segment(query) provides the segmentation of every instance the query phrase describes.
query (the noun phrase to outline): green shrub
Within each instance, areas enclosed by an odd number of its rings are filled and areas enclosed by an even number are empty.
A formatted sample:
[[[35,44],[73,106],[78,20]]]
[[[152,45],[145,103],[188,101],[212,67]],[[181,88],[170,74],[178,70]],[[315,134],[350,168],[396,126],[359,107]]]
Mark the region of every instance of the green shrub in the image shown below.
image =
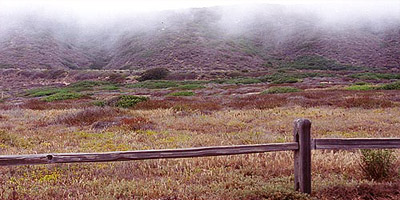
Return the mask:
[[[62,100],[73,99],[81,98],[83,95],[78,93],[72,92],[59,92],[43,98],[44,101],[49,102]]]
[[[372,80],[389,79],[400,79],[400,74],[381,73],[376,73],[368,72],[366,73],[359,73],[351,75],[350,76],[351,78],[355,78],[365,80]]]
[[[95,101],[91,103],[96,106],[103,107],[106,105],[106,102],[105,102],[101,100],[97,100],[99,101]]]
[[[114,106],[118,107],[127,108],[131,107],[137,104],[137,103],[146,101],[150,98],[147,97],[131,95],[120,95],[116,100],[114,104]]]
[[[368,85],[368,83],[364,82],[358,82],[354,83],[354,85]]]
[[[394,174],[395,173],[394,168],[395,170],[394,164],[396,160],[396,156],[395,156],[393,151],[391,150],[361,150],[361,161],[360,165],[363,171],[366,178],[376,180],[382,180],[390,178],[390,176]]]
[[[117,73],[113,73],[110,75],[109,76],[107,80],[112,83],[117,84],[121,84],[125,82],[126,76],[126,75],[121,74]]]
[[[263,76],[260,80],[263,82],[270,82],[274,84],[291,83],[295,83],[300,81],[299,78],[293,75],[282,73],[275,73],[275,74]]]
[[[129,85],[126,87],[133,88],[140,88],[155,89],[159,89],[175,87],[179,86],[176,82],[168,81],[143,81],[145,82],[140,82],[135,84]]]
[[[287,93],[297,92],[301,91],[300,89],[291,87],[272,87],[262,93],[265,94],[270,94]]]
[[[41,88],[29,90],[25,91],[28,96],[35,97],[47,96],[59,93],[78,92],[84,91],[88,91],[93,89],[93,87],[100,86],[104,86],[101,88],[106,90],[115,89],[117,86],[108,82],[94,81],[79,81],[81,82],[77,82],[73,83],[66,87],[56,88]]]
[[[82,91],[91,90],[93,87],[102,85],[106,84],[104,82],[96,81],[81,81],[73,83],[66,87],[68,89],[72,91],[78,92]]]
[[[177,91],[179,92],[174,92],[167,95],[172,96],[193,96],[196,94],[190,91]]]
[[[114,90],[118,90],[120,88],[118,86],[114,85],[104,85],[106,86],[102,86],[101,89],[104,90],[110,90],[110,91]]]
[[[35,97],[39,97],[52,95],[58,93],[67,92],[70,90],[63,88],[37,88],[39,89],[35,89],[29,90],[26,92],[28,96]]]
[[[211,83],[222,84],[226,83],[227,80],[225,79],[215,79],[211,81]]]
[[[225,81],[225,83],[230,84],[253,84],[260,83],[262,82],[258,79],[254,78],[239,78],[235,79],[229,79]]]
[[[385,84],[379,87],[379,89],[386,90],[400,90],[400,82],[395,82],[393,83]]]
[[[362,91],[375,90],[376,88],[375,86],[369,85],[352,85],[345,88],[347,90]]]
[[[166,78],[170,72],[168,69],[164,68],[154,68],[152,69],[146,70],[146,71],[142,73],[142,74],[138,79],[138,81],[154,80],[158,80]]]
[[[179,84],[178,89],[185,90],[192,90],[206,88],[202,85],[198,84],[186,84],[184,85],[180,85]]]

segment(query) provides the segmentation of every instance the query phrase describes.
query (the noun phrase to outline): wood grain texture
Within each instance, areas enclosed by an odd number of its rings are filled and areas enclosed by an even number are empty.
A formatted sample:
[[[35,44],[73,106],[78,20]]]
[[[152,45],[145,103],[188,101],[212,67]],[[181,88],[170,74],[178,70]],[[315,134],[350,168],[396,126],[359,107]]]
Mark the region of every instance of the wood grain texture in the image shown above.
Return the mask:
[[[344,138],[325,138],[323,139],[314,139],[313,142],[314,149],[321,149],[319,150],[330,149],[337,150],[341,149],[345,150],[354,149],[387,149],[400,148],[400,138]]]
[[[311,122],[306,119],[298,119],[294,121],[294,142],[297,142],[299,145],[299,149],[294,151],[294,178],[295,190],[304,193],[311,194]]]
[[[129,151],[114,152],[94,153],[66,153],[42,154],[20,155],[8,155],[0,156],[0,166],[15,165],[24,165],[62,163],[95,162],[127,161],[132,160],[160,159],[167,158],[181,158],[196,157],[215,156],[232,155],[243,154],[258,153],[278,151],[298,150],[298,143],[294,142],[290,143],[275,143],[251,145],[224,146],[204,147],[195,148],[177,149],[151,150]]]

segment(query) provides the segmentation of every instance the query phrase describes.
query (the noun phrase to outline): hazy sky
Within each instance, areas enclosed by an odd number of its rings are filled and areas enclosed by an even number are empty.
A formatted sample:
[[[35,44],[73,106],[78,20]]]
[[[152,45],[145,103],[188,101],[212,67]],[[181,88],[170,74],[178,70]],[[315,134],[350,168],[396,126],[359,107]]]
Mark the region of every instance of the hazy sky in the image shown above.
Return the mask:
[[[38,13],[47,16],[67,19],[71,17],[77,18],[82,22],[96,22],[110,20],[117,20],[122,16],[128,16],[137,13],[165,10],[172,10],[188,8],[219,6],[224,5],[247,4],[262,3],[271,4],[295,5],[299,4],[307,6],[307,10],[323,15],[328,20],[334,19],[358,17],[370,17],[374,18],[382,16],[392,18],[390,17],[400,18],[400,0],[358,0],[354,1],[334,0],[0,0],[0,21],[4,20],[9,21],[16,18],[13,16],[23,15],[27,13]],[[251,12],[251,8],[245,11]]]
[[[23,9],[32,9],[60,11],[60,10],[76,12],[75,14],[83,15],[106,14],[121,14],[133,12],[142,12],[188,8],[197,7],[206,7],[222,5],[247,4],[252,3],[264,3],[289,5],[298,4],[305,4],[313,6],[318,5],[322,7],[329,5],[327,4],[343,5],[347,6],[334,7],[336,9],[340,8],[344,9],[349,6],[353,8],[355,7],[384,8],[389,9],[395,7],[399,8],[400,4],[400,0],[357,0],[353,1],[349,0],[346,1],[342,0],[0,0],[0,12],[14,12]]]

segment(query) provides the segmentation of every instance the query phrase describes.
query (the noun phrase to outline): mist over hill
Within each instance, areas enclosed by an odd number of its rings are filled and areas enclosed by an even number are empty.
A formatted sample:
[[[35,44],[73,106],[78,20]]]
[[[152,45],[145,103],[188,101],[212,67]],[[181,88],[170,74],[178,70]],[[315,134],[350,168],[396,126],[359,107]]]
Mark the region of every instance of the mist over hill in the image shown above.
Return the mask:
[[[0,68],[39,69],[125,69],[140,70],[156,67],[166,67],[172,70],[184,71],[231,70],[245,70],[256,71],[310,57],[357,67],[372,67],[390,69],[400,69],[400,17],[398,13],[381,11],[364,13],[350,12],[328,12],[329,8],[322,9],[301,5],[280,5],[259,4],[244,6],[227,6],[173,10],[132,14],[109,19],[99,17],[98,21],[88,23],[73,15],[54,15],[39,12],[0,14]]]

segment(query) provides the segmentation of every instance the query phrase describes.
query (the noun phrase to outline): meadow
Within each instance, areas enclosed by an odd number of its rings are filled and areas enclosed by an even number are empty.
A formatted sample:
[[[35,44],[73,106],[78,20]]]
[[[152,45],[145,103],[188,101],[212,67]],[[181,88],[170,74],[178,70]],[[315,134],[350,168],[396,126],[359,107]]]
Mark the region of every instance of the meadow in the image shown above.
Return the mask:
[[[130,150],[165,149],[208,146],[293,142],[293,121],[297,118],[306,118],[312,120],[312,138],[347,138],[400,137],[400,97],[398,82],[385,80],[379,81],[373,80],[364,82],[366,78],[354,75],[353,79],[344,83],[335,81],[336,77],[326,76],[331,82],[314,78],[322,75],[308,74],[292,75],[275,74],[259,77],[232,78],[228,79],[177,81],[169,80],[126,83],[115,83],[107,81],[80,81],[63,86],[44,86],[22,90],[16,95],[21,100],[18,104],[7,98],[0,103],[0,155],[19,154],[123,151]],[[293,191],[293,152],[283,152],[199,158],[96,163],[0,167],[0,199],[196,199],[400,199],[400,150],[390,151],[393,159],[387,175],[378,180],[370,177],[365,173],[361,151],[326,151],[313,151],[312,162],[313,192],[310,196]]]

